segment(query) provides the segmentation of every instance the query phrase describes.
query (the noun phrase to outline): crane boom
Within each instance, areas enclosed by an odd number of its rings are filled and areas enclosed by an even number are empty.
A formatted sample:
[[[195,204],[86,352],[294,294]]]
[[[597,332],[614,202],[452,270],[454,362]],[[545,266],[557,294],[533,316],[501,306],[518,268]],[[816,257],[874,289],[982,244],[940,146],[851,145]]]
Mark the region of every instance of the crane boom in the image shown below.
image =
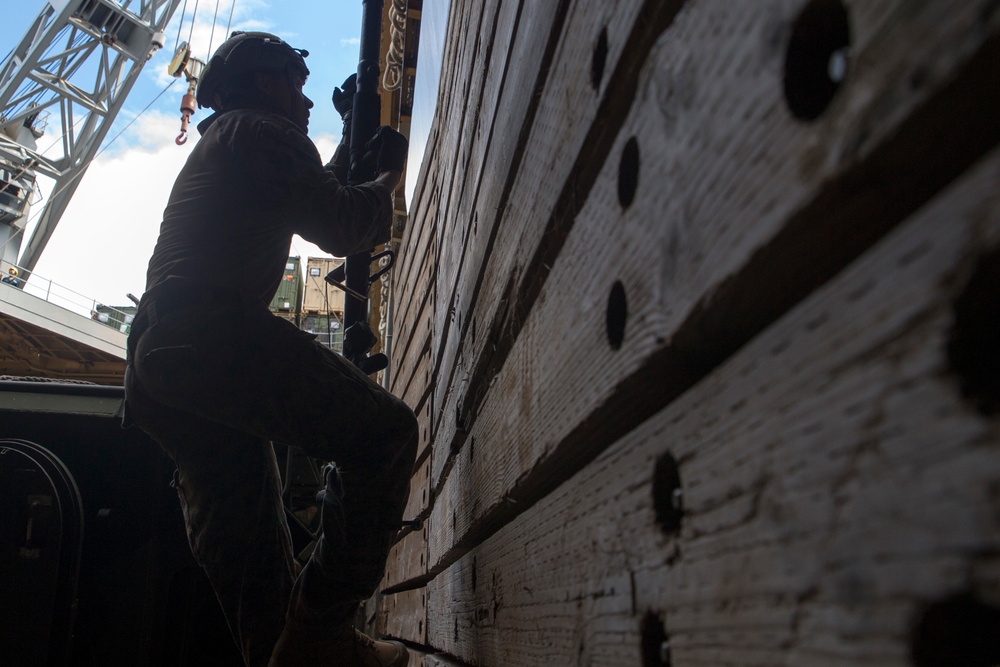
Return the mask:
[[[3,246],[2,258],[29,271],[33,269],[88,167],[101,145],[147,59],[164,44],[164,31],[181,0],[48,0],[30,29],[0,67],[0,242]],[[33,233],[17,260],[38,173],[55,180]],[[61,132],[61,155],[50,158],[38,151],[37,142],[44,130],[41,125],[45,115],[57,115]]]

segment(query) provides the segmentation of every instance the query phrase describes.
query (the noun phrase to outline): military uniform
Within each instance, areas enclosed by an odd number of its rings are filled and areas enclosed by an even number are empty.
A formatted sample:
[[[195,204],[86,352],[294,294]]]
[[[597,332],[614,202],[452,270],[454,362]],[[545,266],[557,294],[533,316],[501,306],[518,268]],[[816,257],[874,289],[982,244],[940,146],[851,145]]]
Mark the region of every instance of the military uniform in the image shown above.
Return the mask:
[[[418,439],[413,411],[345,360],[267,309],[283,275],[292,233],[297,233],[334,255],[342,256],[373,247],[388,238],[391,218],[390,191],[378,182],[346,188],[330,165],[325,166],[304,132],[283,116],[250,108],[216,114],[201,124],[202,137],[173,186],[147,276],[147,285],[128,340],[129,359],[126,380],[127,418],[147,432],[177,463],[175,479],[193,554],[206,571],[248,665],[265,665],[288,615],[298,623],[341,628],[377,586],[406,501]],[[324,536],[296,579],[291,542],[282,507],[280,481],[271,441],[280,441],[321,459],[335,461],[340,472],[329,474],[323,507]]]

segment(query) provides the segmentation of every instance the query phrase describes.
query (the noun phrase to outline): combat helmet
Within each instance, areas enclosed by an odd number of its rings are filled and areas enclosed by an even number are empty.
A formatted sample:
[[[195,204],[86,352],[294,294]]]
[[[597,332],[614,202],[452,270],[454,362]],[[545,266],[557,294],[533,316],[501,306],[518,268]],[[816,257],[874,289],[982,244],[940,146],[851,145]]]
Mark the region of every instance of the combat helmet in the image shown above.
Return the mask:
[[[197,100],[199,107],[222,110],[224,96],[232,87],[240,85],[247,80],[246,75],[256,72],[283,72],[289,67],[298,69],[304,78],[308,76],[309,70],[305,63],[308,51],[294,48],[275,35],[269,33],[235,31],[216,51],[202,73],[197,90]]]

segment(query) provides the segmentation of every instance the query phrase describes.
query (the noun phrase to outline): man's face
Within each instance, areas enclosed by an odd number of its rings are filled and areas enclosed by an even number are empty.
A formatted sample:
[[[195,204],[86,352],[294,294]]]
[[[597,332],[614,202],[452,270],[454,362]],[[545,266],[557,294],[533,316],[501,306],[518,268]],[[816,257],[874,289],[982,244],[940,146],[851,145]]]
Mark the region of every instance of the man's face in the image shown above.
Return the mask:
[[[273,110],[285,116],[306,133],[308,127],[310,110],[314,105],[312,101],[303,94],[303,88],[305,80],[300,72],[292,70],[286,73],[264,74],[258,76],[257,85],[267,97]]]
[[[303,88],[305,81],[304,77],[298,72],[291,72],[288,77],[289,87],[289,118],[305,132],[308,130],[309,118],[310,114],[309,111],[315,104],[303,94]]]

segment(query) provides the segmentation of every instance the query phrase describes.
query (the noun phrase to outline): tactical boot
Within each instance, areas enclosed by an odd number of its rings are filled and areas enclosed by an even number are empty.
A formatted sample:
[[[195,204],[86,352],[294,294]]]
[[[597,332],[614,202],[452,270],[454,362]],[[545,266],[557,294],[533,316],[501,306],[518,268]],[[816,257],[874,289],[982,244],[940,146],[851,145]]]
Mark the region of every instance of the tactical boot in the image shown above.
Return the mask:
[[[376,641],[352,628],[336,631],[304,625],[291,619],[287,619],[285,627],[274,648],[268,667],[331,667],[335,666],[352,667],[405,667],[409,663],[408,652],[402,644],[394,641]]]

